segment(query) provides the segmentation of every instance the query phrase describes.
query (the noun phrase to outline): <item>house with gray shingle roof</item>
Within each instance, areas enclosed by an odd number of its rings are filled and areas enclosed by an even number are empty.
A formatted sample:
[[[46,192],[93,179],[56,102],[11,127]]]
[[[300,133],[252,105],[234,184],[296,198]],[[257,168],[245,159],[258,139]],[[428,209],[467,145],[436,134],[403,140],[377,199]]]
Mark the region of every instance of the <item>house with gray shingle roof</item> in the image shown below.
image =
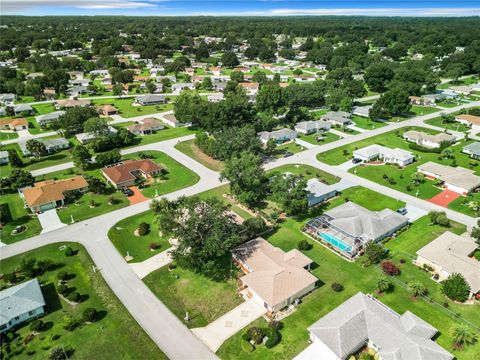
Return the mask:
[[[44,307],[46,304],[38,281],[36,278],[1,291],[0,292],[0,333],[7,331],[16,325],[44,314]]]
[[[352,355],[357,353],[365,347],[371,348],[376,351],[379,359],[386,360],[450,360],[455,357],[431,339],[437,334],[438,330],[408,310],[401,315],[371,296],[359,292],[320,319],[308,328],[311,344],[293,360],[308,360],[313,359],[334,360],[347,359]]]
[[[47,114],[36,116],[35,119],[40,126],[44,127],[48,125],[51,122],[56,120],[61,116],[65,114],[65,111],[55,111]]]
[[[293,140],[297,137],[297,132],[293,130],[286,128],[282,128],[284,129],[275,130],[270,132],[266,131],[261,131],[263,132],[258,133],[259,138],[262,143],[262,144],[266,144],[270,139],[274,139],[277,143],[281,143],[286,142]]]
[[[475,142],[465,146],[462,150],[462,152],[468,154],[473,159],[480,159],[480,142]]]

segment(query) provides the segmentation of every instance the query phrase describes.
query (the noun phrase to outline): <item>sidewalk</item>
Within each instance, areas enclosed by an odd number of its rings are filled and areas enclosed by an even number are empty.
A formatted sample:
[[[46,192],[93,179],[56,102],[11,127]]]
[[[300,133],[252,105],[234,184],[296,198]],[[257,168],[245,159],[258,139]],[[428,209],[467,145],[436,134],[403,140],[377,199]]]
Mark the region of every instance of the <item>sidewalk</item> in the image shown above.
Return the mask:
[[[152,272],[157,270],[166,265],[167,265],[173,261],[169,253],[174,248],[172,247],[142,262],[136,263],[131,263],[129,264],[132,269],[139,278],[142,279]]]

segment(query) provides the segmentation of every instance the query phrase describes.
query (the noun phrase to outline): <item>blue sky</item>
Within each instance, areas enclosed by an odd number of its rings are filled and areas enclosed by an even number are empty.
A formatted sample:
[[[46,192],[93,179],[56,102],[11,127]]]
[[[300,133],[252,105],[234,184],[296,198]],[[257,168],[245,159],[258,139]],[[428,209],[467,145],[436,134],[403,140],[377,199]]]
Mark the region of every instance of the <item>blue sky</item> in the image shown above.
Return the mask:
[[[304,0],[256,0],[240,1],[218,0],[197,1],[193,0],[0,0],[0,13],[5,14],[32,15],[133,15],[137,16],[148,15],[168,16],[183,15],[248,15],[271,16],[296,15],[354,15],[389,16],[480,16],[480,2],[476,0],[465,1],[423,0],[386,1],[376,0],[365,1],[335,0],[326,1]]]

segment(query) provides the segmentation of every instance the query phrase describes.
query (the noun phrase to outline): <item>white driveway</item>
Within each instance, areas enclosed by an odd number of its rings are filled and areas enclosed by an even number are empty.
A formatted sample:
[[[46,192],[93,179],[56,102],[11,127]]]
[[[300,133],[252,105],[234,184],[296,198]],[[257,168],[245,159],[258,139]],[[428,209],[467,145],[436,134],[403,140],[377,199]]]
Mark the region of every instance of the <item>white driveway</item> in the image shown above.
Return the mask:
[[[368,130],[361,128],[355,125],[348,125],[347,127],[358,132],[362,133],[368,131]]]
[[[405,207],[407,211],[407,213],[405,216],[412,222],[413,222],[422,217],[428,214],[429,213],[425,210],[409,204],[407,203]]]
[[[308,149],[310,149],[318,146],[319,145],[312,144],[306,141],[302,140],[298,138],[296,138],[295,141],[295,143],[304,147]]]
[[[337,168],[343,171],[347,171],[353,168],[359,164],[355,164],[351,161],[353,160],[349,160],[339,165],[335,166]]]
[[[337,191],[340,192],[341,192],[351,187],[357,186],[356,185],[356,184],[348,180],[342,178],[338,183],[334,184]]]
[[[141,279],[142,279],[152,272],[164,266],[169,264],[172,260],[170,252],[174,248],[170,248],[142,262],[134,263],[129,264],[133,270],[137,275]]]
[[[256,301],[253,298],[248,300],[229,312],[205,327],[192,329],[192,332],[198,337],[214,352],[218,350],[225,340],[229,338],[252,322],[266,313],[266,309]]]
[[[67,226],[67,225],[61,222],[56,211],[56,209],[52,209],[44,212],[40,214],[38,214],[38,220],[39,220],[42,227],[42,229],[41,233],[44,233],[59,229],[60,228]]]

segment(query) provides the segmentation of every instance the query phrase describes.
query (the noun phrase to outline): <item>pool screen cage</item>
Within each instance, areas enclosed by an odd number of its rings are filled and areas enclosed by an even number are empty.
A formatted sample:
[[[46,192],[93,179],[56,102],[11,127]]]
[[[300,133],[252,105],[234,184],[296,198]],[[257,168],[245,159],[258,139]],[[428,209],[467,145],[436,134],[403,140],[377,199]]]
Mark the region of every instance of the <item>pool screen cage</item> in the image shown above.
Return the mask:
[[[356,257],[362,248],[363,244],[362,239],[353,237],[337,227],[331,224],[330,222],[333,218],[325,214],[307,222],[304,228],[304,231],[318,240],[332,248],[344,256],[350,258]],[[326,233],[348,246],[345,249],[328,241],[319,234]]]

